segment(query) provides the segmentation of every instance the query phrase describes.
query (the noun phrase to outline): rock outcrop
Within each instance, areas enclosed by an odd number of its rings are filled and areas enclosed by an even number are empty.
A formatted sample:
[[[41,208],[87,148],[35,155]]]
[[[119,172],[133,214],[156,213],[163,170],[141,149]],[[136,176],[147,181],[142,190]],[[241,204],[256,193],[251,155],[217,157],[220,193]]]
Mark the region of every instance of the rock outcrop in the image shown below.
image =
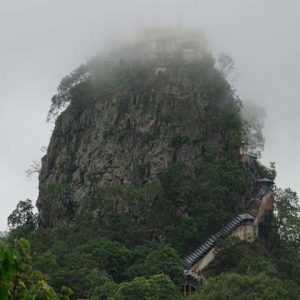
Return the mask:
[[[141,66],[148,71],[138,88],[130,82],[114,89],[109,95],[98,95],[94,92],[92,101],[85,101],[86,89],[84,94],[78,92],[68,107],[57,119],[46,156],[42,160],[39,187],[40,191],[37,203],[41,225],[51,227],[61,220],[80,214],[83,206],[95,189],[103,186],[130,185],[140,184],[150,180],[155,180],[160,173],[178,160],[182,161],[191,166],[191,176],[193,172],[193,161],[206,153],[214,152],[213,156],[225,152],[237,155],[239,141],[235,141],[226,120],[239,109],[235,99],[227,83],[213,66],[211,60],[208,66],[206,61],[195,63],[181,63],[185,66],[181,71],[168,65],[165,72],[155,72],[157,66]],[[90,90],[94,91],[97,82],[94,78]]]

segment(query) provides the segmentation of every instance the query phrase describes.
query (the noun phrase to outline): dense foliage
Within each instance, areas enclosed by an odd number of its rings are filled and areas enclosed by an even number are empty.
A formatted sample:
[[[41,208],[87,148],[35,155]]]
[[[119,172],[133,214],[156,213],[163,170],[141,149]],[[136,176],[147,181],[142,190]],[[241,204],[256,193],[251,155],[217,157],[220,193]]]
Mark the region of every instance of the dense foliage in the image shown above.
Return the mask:
[[[36,294],[36,299],[68,299],[70,292],[67,288],[63,288],[60,296],[48,285],[45,280],[59,292],[62,286],[68,286],[74,288],[74,296],[92,300],[101,299],[117,300],[122,299],[180,299],[179,286],[183,281],[182,265],[181,260],[175,249],[169,244],[161,242],[146,242],[133,245],[122,243],[104,238],[91,238],[93,229],[80,223],[80,228],[59,228],[55,230],[35,229],[29,234],[35,255],[32,269],[29,245],[27,241],[21,239],[10,249],[4,245],[0,247],[1,277],[1,295],[10,295],[9,293],[15,293],[15,299],[26,299]],[[297,195],[288,189],[284,190],[276,189],[276,215],[266,216],[260,227],[261,239],[252,244],[248,244],[237,239],[227,238],[220,240],[218,245],[221,250],[214,261],[205,272],[209,280],[199,286],[198,292],[190,300],[212,299],[299,299],[300,257],[298,238],[299,230],[299,207]],[[15,233],[25,232],[19,228],[12,230],[8,238],[15,237]],[[1,299],[10,299],[3,296]]]
[[[289,300],[294,300],[299,299],[300,289],[296,284],[287,280],[281,280],[277,278],[273,278],[263,273],[253,275],[249,274],[242,275],[234,273],[227,273],[211,279],[203,284],[198,293],[198,294],[188,298],[190,300],[217,300],[221,299],[228,300],[234,299],[245,300],[249,299],[266,300],[280,300],[284,299]]]
[[[16,240],[14,247],[10,248],[5,245],[0,245],[0,296],[1,300],[17,299],[32,300],[30,299],[43,300],[68,300],[72,292],[69,288],[63,287],[61,290],[61,294],[57,294],[52,287],[47,284],[43,275],[32,268],[29,242],[24,239]]]
[[[241,199],[246,192],[250,181],[248,173],[240,166],[230,159],[216,158],[212,161],[210,157],[208,161],[200,161],[195,164],[195,177],[191,178],[189,169],[182,161],[174,164],[160,176],[158,181],[138,186],[122,186],[106,188],[102,188],[96,191],[86,211],[86,215],[82,217],[81,222],[85,219],[89,220],[89,224],[100,234],[130,245],[152,241],[164,240],[170,243],[181,253],[185,253],[193,248],[202,240],[240,209],[242,205]],[[93,215],[88,214],[92,211]]]
[[[189,232],[197,223],[197,219],[193,220],[193,215],[185,215],[181,216],[186,229],[182,229],[183,235],[178,234],[182,231],[177,229],[178,236],[169,235],[169,245],[157,239],[142,238],[132,239],[140,230],[146,234],[146,229],[140,229],[138,225],[130,224],[129,217],[124,219],[123,227],[128,222],[129,231],[123,230],[121,225],[117,230],[112,226],[111,231],[101,233],[103,237],[99,238],[97,231],[87,219],[78,220],[78,226],[63,226],[54,230],[46,229],[34,229],[28,236],[32,243],[35,254],[33,264],[35,269],[47,275],[47,280],[58,292],[62,285],[72,287],[75,297],[95,299],[130,299],[134,293],[138,298],[142,294],[148,299],[165,299],[162,293],[168,290],[174,299],[181,297],[177,288],[183,281],[182,261],[179,255],[184,253],[185,245],[191,243],[197,238],[196,234],[190,241],[186,242],[184,232]],[[216,299],[222,295],[227,299],[247,299],[248,295],[266,297],[265,290],[272,289],[271,299],[297,299],[295,295],[299,292],[299,285],[300,271],[299,266],[300,258],[298,238],[299,230],[299,207],[297,195],[290,190],[284,190],[276,189],[276,215],[266,216],[260,227],[261,240],[251,245],[235,239],[226,239],[219,241],[220,252],[215,260],[206,271],[207,276],[214,279],[209,280],[206,285],[200,285],[198,294],[194,299]],[[185,174],[179,167],[180,172],[166,172],[161,179],[168,187],[167,191],[171,193],[169,197],[179,194],[182,198],[186,193],[185,189],[190,187],[188,178],[180,178],[179,174]],[[207,215],[206,221],[208,228],[214,228],[210,223],[209,209],[214,210],[211,204],[202,219]],[[153,279],[156,274],[165,274],[158,280],[163,287],[155,287]],[[15,237],[17,233],[23,232],[21,226],[11,231],[10,237]],[[130,200],[135,194],[140,195],[139,188],[130,190]],[[114,199],[113,195],[120,198],[119,191],[115,191],[109,196],[110,202]],[[230,183],[229,171],[224,177],[226,184]],[[150,184],[147,189],[161,192],[162,187],[154,189]],[[220,176],[222,170],[218,169],[213,174]],[[166,207],[170,210],[171,201],[167,201]],[[222,182],[216,179],[220,177],[213,177],[219,186]],[[140,198],[142,204],[148,198]],[[121,199],[126,199],[127,187],[126,192]],[[233,284],[232,288],[228,288],[228,283]],[[114,236],[115,231],[122,234]],[[168,220],[164,216],[160,215],[163,220]],[[249,290],[248,285],[256,288]],[[214,189],[208,185],[207,189]],[[286,298],[291,295],[295,298]],[[210,169],[214,170],[209,163]]]

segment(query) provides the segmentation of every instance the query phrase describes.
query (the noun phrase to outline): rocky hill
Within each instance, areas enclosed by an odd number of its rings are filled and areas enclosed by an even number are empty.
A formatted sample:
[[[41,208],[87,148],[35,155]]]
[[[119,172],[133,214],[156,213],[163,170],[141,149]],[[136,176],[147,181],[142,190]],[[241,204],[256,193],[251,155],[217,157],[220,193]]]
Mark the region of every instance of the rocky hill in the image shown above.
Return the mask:
[[[272,188],[277,173],[273,163],[269,169],[258,162],[264,143],[262,131],[265,112],[255,105],[243,105],[225,78],[232,66],[232,59],[226,55],[221,57],[217,68],[214,60],[208,53],[205,40],[194,31],[177,35],[176,30],[149,30],[145,38],[137,42],[96,57],[67,76],[59,84],[57,94],[53,96],[48,119],[55,119],[55,127],[46,154],[43,158],[39,179],[38,216],[34,211],[30,200],[20,201],[8,219],[10,231],[4,239],[11,247],[0,247],[0,258],[7,281],[2,286],[2,292],[21,295],[18,299],[35,295],[40,298],[136,300],[147,299],[168,300],[196,299],[251,299],[299,299],[300,257],[299,253],[300,209],[297,194],[289,189]],[[33,256],[31,260],[29,243],[21,238],[30,240]]]
[[[176,162],[181,161],[188,165],[191,177],[195,172],[195,161],[210,156],[236,158],[242,137],[242,131],[239,102],[235,98],[229,85],[215,68],[213,58],[206,57],[201,60],[193,62],[187,62],[183,60],[171,60],[162,67],[154,63],[101,63],[94,74],[75,84],[67,90],[70,104],[67,108],[57,119],[48,149],[47,155],[43,158],[40,176],[40,194],[37,204],[39,209],[40,223],[44,226],[53,226],[57,221],[78,215],[97,189],[104,186],[135,185],[155,180],[161,172],[167,169]],[[74,80],[80,76],[73,73]]]

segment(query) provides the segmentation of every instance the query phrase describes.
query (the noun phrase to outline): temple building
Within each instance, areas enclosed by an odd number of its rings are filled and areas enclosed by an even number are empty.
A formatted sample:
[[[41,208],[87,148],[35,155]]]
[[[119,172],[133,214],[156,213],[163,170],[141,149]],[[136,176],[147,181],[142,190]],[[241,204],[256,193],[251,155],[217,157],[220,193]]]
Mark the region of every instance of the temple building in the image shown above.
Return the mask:
[[[146,61],[158,60],[162,62],[168,58],[179,57],[189,61],[197,59],[200,59],[208,52],[206,39],[205,34],[201,29],[181,30],[175,30],[167,28],[159,28],[155,27],[144,31],[140,33],[142,41],[145,46],[144,53],[144,57]]]

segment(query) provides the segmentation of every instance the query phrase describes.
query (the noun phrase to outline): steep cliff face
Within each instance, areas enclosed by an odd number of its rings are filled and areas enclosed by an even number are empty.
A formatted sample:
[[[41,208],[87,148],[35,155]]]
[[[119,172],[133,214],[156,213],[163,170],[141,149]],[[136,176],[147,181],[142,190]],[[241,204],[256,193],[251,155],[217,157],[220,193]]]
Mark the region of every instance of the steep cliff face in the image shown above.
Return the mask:
[[[139,65],[138,70],[122,64],[108,70],[105,78],[110,78],[113,82],[108,93],[103,93],[105,80],[101,77],[90,78],[73,89],[69,106],[57,119],[46,156],[42,160],[42,169],[40,175],[40,192],[37,204],[39,211],[40,221],[43,226],[52,226],[59,222],[80,214],[86,202],[96,189],[103,186],[136,185],[151,180],[155,180],[160,173],[168,168],[176,161],[184,161],[189,168],[191,176],[193,176],[195,160],[211,156],[235,156],[239,147],[241,130],[238,105],[229,86],[213,66],[213,61],[209,59],[193,63],[179,62],[167,65],[165,72],[155,72],[157,65]]]

